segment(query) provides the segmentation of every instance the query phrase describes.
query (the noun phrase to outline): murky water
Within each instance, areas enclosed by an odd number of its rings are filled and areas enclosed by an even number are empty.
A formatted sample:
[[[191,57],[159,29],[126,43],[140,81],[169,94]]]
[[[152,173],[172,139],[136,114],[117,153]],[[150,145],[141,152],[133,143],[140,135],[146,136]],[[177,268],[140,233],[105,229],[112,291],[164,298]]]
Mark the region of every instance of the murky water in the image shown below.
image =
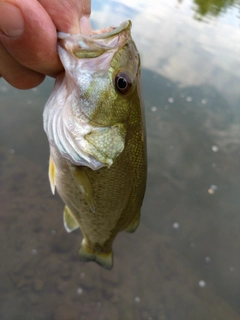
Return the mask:
[[[80,233],[67,234],[63,228],[62,217],[63,204],[59,198],[51,195],[47,176],[48,156],[48,143],[42,128],[42,113],[44,105],[51,91],[53,80],[48,79],[38,88],[27,91],[19,91],[9,86],[4,80],[0,79],[0,163],[0,244],[0,320],[78,320],[82,319],[125,320],[137,319],[150,320],[179,320],[240,319],[240,200],[239,193],[240,179],[239,152],[240,138],[240,40],[239,1],[168,1],[123,0],[109,1],[92,0],[92,21],[95,28],[118,24],[127,19],[133,20],[133,36],[141,53],[143,69],[143,87],[147,120],[149,169],[147,190],[142,212],[142,222],[135,234],[120,233],[114,244],[115,268],[109,272],[92,263],[78,262],[77,252],[81,239]]]

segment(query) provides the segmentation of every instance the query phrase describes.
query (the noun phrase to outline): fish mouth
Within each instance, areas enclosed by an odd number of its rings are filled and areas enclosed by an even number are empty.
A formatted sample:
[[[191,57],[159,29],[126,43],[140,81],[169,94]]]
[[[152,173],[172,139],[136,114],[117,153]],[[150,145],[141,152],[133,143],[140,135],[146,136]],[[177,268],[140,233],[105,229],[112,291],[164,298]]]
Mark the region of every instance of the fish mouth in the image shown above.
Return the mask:
[[[77,58],[94,58],[99,56],[106,52],[111,50],[116,49],[124,45],[128,40],[130,36],[131,28],[132,24],[130,20],[128,20],[120,24],[121,25],[117,27],[110,27],[105,29],[93,31],[93,34],[89,35],[83,35],[81,34],[77,35],[73,35],[60,32],[58,34],[58,42],[60,47],[62,47]]]
[[[120,24],[120,26],[116,27],[110,27],[105,29],[97,30],[93,31],[93,35],[91,35],[89,36],[93,39],[106,39],[110,37],[114,36],[120,33],[125,30],[131,30],[132,24],[130,20],[127,20]]]

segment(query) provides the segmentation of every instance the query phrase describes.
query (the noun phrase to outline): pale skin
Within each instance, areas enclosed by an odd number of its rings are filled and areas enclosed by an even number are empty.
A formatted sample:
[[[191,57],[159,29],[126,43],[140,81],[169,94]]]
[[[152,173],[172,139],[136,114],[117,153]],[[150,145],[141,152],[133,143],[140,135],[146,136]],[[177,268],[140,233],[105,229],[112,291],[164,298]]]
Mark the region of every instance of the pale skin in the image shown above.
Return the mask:
[[[38,86],[44,79],[46,75],[55,77],[64,70],[57,54],[57,31],[75,34],[81,33],[87,35],[92,33],[90,22],[91,4],[91,0],[0,0],[0,76],[2,77],[13,86],[20,89],[28,89]]]

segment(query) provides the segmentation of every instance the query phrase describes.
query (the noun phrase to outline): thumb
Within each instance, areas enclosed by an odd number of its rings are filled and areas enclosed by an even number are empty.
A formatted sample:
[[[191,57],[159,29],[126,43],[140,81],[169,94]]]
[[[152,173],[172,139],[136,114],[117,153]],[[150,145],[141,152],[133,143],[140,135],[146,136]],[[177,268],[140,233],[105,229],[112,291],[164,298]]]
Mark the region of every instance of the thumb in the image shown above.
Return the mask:
[[[62,67],[57,54],[57,47],[56,49],[57,40],[56,27],[48,14],[37,0],[10,0],[0,1],[0,41],[4,46],[10,55],[20,64],[29,69],[42,74],[55,75],[61,71]],[[4,61],[0,61],[0,72],[3,67]]]

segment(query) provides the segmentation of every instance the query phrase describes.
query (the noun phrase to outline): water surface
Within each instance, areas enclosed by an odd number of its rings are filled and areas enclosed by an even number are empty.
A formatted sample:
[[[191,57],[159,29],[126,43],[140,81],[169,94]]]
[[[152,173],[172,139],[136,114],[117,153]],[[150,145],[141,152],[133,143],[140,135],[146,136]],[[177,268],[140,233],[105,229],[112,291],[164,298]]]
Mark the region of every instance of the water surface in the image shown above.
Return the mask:
[[[240,130],[239,92],[240,76],[240,38],[239,1],[189,1],[162,1],[124,0],[108,1],[92,0],[92,23],[95,29],[117,24],[129,18],[133,23],[133,35],[142,57],[144,94],[147,128],[149,172],[140,228],[133,234],[121,233],[114,242],[115,268],[109,272],[92,263],[79,262],[77,252],[82,238],[79,231],[69,234],[65,232],[62,222],[63,204],[59,197],[51,196],[47,175],[48,157],[48,143],[42,128],[42,111],[53,85],[53,79],[47,79],[40,87],[26,91],[18,91],[0,79],[0,107],[1,111],[0,128],[0,238],[1,244],[0,263],[0,318],[4,320],[74,320],[107,319],[179,320],[240,319],[240,238],[239,234],[240,218],[239,212],[240,200],[239,194],[240,176],[239,158]]]

